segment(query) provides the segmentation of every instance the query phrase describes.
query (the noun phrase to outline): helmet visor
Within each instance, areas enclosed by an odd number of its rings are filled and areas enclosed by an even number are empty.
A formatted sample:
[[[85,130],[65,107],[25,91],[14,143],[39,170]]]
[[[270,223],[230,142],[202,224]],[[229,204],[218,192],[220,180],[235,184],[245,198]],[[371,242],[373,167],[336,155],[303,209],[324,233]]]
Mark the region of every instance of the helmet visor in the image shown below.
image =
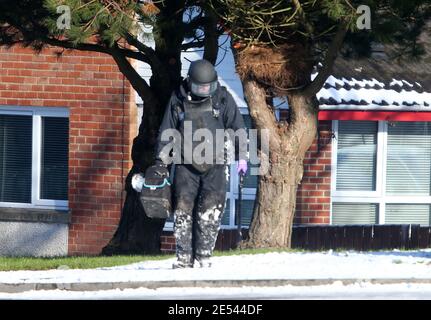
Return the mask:
[[[199,84],[197,83],[191,82],[191,87],[190,89],[192,94],[199,97],[207,97],[211,95],[216,91],[217,87],[217,81],[213,81],[215,82]]]

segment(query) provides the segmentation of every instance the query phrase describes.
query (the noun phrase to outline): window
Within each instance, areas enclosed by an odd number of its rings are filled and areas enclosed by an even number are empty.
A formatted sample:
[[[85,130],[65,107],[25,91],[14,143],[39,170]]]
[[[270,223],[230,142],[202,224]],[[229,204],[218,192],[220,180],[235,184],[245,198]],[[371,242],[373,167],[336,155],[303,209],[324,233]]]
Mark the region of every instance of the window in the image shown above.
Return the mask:
[[[339,131],[337,159],[337,190],[351,190],[374,191],[376,187],[376,177],[377,131],[377,123],[365,121],[342,121],[339,125]]]
[[[377,211],[379,207],[375,204],[363,203],[334,203],[332,208],[333,212],[333,224],[374,224],[378,222],[377,219],[378,215]],[[354,212],[354,214],[351,213]]]
[[[386,204],[386,223],[391,224],[413,224],[430,225],[430,204]]]
[[[332,224],[368,224],[372,223],[389,224],[407,224],[412,223],[430,226],[431,212],[431,132],[430,124],[426,122],[346,121],[334,121],[333,125],[336,135],[333,145],[333,152],[338,156],[333,158],[332,187]]]
[[[6,202],[27,203],[31,202],[31,193],[32,155],[32,120],[31,116],[4,115],[0,113],[0,173],[0,202]]]
[[[386,193],[392,195],[403,195],[407,194],[416,195],[430,195],[431,185],[431,132],[430,124],[421,122],[400,122],[398,123],[389,123],[387,137]]]
[[[42,117],[41,156],[41,176],[40,193],[42,199],[66,200],[68,196],[68,118],[52,117]]]
[[[60,108],[0,107],[0,207],[7,207],[67,208],[68,204],[68,147],[69,125],[67,109]]]

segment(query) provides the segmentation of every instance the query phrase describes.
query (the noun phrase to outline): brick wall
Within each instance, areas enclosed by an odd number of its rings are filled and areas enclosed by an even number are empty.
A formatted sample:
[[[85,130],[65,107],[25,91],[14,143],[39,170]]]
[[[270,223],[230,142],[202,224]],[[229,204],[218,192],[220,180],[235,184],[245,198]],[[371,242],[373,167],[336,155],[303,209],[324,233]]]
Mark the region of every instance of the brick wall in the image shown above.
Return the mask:
[[[165,253],[168,253],[175,252],[175,239],[173,235],[173,232],[169,231],[165,231],[162,233],[161,240],[161,251]]]
[[[10,49],[0,48],[0,105],[25,106],[68,107],[70,111],[69,184],[69,205],[72,215],[72,221],[69,229],[68,254],[97,254],[110,239],[118,224],[123,200],[123,182],[131,165],[130,154],[132,138],[136,135],[136,107],[133,102],[134,98],[133,91],[127,81],[123,81],[123,77],[113,60],[107,55],[92,52],[66,51],[59,58],[56,53],[63,50],[55,48],[46,49],[38,55],[28,49],[16,47]]]
[[[298,188],[296,213],[294,223],[301,224],[330,224],[330,194],[331,172],[331,142],[332,130],[330,121],[319,121],[320,139],[316,139],[306,154],[304,161],[304,175],[300,187]]]

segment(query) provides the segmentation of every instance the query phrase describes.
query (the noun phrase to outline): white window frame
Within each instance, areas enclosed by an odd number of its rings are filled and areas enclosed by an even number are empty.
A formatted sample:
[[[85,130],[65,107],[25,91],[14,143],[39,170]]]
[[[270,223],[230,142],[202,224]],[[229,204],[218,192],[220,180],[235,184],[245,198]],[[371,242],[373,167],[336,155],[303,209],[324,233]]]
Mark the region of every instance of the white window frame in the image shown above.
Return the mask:
[[[36,107],[14,106],[0,106],[0,114],[24,116],[32,116],[32,173],[31,177],[32,181],[31,196],[31,203],[0,202],[0,207],[21,208],[55,209],[62,210],[67,210],[69,206],[68,200],[57,200],[41,199],[40,195],[41,169],[41,164],[42,124],[42,117],[56,117],[69,118],[69,108],[53,107]]]
[[[333,216],[332,203],[369,203],[378,205],[378,224],[385,224],[385,214],[386,204],[431,204],[431,196],[397,195],[396,196],[386,195],[386,175],[387,155],[388,125],[388,121],[378,121],[377,144],[376,184],[376,191],[336,191],[337,162],[338,140],[338,128],[339,120],[332,120],[332,126],[334,134],[332,141],[331,178],[331,192],[330,215],[330,224],[333,225]]]

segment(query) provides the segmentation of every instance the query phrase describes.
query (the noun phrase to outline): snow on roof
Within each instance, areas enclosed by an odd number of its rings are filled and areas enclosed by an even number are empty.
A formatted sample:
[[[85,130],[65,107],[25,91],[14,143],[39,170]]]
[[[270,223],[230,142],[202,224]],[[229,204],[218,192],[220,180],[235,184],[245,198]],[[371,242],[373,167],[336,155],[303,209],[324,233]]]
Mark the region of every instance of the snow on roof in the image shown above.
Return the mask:
[[[396,56],[394,49],[389,46],[383,47],[386,55],[374,56],[367,59],[351,59],[341,56],[336,59],[332,73],[317,96],[320,104],[320,109],[357,109],[380,110],[431,111],[431,33],[425,32],[420,36],[420,41],[425,45],[425,54],[419,59],[399,59],[389,58]],[[427,30],[431,30],[431,22]]]
[[[417,81],[411,83],[406,80],[392,78],[391,81],[381,81],[374,78],[363,78],[359,79],[353,78],[337,78],[330,76],[327,80],[324,86],[317,95],[320,105],[320,109],[368,109],[391,110],[400,110],[400,106],[408,111],[412,107],[417,110],[431,111],[431,91],[428,92],[424,90],[422,85]]]

